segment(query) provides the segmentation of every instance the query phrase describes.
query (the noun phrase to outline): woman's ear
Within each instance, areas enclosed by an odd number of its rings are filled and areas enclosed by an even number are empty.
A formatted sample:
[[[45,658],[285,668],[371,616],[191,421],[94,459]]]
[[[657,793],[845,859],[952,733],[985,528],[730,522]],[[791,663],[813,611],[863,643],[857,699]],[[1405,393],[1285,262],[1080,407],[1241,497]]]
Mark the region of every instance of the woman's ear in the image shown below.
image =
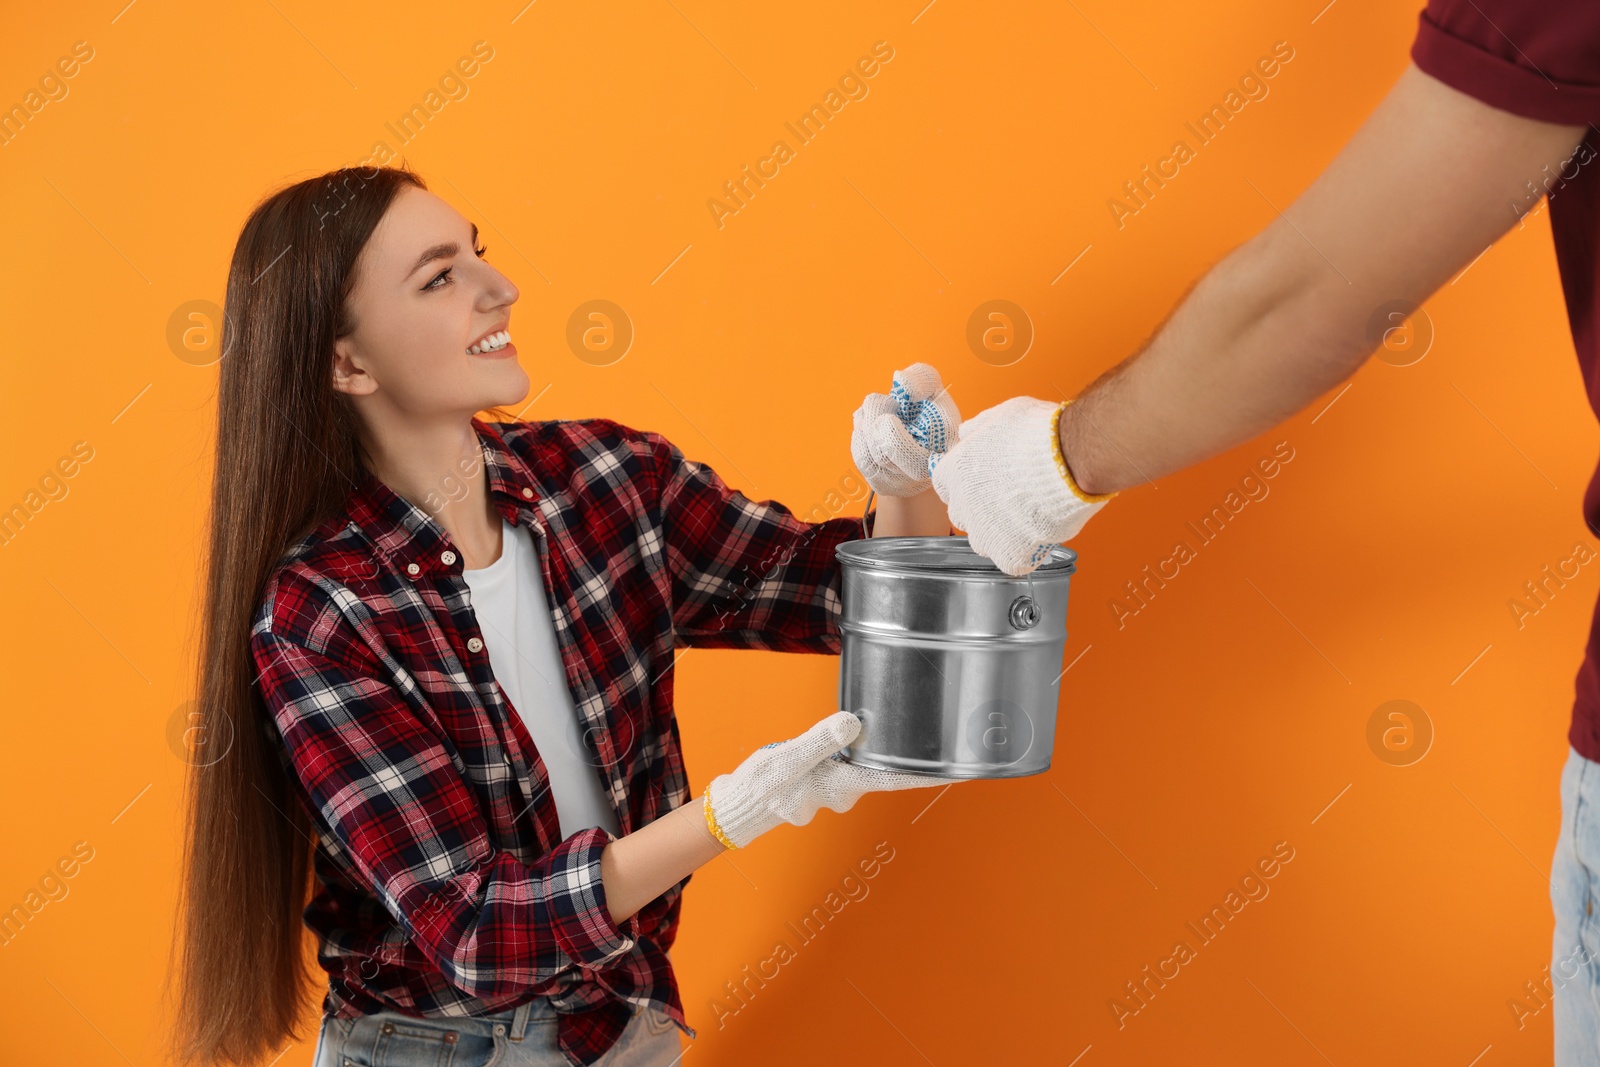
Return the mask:
[[[354,345],[347,336],[335,341],[332,365],[332,385],[335,390],[352,395],[366,395],[376,391],[377,383],[366,371],[354,351]]]

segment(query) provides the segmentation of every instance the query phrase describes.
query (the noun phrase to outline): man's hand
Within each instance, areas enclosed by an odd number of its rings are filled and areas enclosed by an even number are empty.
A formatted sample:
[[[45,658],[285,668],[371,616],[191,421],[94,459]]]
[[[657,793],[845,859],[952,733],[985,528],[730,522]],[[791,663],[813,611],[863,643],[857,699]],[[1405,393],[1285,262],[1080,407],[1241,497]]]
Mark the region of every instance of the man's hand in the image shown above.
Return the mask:
[[[1058,422],[1063,404],[1018,396],[982,412],[962,425],[959,442],[945,456],[933,456],[933,487],[949,506],[950,521],[967,532],[970,547],[1013,577],[1027,574],[1041,564],[1055,545],[1077,534],[1089,517],[1113,494],[1089,498],[1074,486],[1058,447]]]

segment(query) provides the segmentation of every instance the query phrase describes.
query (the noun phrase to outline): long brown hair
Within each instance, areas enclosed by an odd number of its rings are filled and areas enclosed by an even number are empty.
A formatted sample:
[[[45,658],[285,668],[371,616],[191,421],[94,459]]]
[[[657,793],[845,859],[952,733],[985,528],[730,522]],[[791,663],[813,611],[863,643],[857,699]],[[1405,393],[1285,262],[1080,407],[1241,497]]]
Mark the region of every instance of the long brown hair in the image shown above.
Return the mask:
[[[183,870],[170,976],[177,984],[168,1058],[179,1064],[252,1064],[281,1053],[288,1040],[300,1040],[313,984],[302,934],[302,912],[312,887],[315,825],[283,769],[249,649],[249,628],[275,564],[295,541],[341,508],[364,463],[357,415],[346,394],[332,388],[333,342],[354,328],[347,309],[358,257],[394,197],[408,184],[425,189],[423,180],[403,164],[399,167],[343,168],[291,185],[264,198],[250,214],[236,243],[228,273],[222,332],[212,506],[199,626],[196,743],[188,761]]]

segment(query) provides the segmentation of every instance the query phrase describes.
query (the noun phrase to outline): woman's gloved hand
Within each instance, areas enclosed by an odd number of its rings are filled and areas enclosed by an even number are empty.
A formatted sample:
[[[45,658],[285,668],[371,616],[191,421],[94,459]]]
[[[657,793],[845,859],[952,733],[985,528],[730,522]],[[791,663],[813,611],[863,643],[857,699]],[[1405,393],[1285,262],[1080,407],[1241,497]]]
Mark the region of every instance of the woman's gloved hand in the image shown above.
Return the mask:
[[[907,774],[862,767],[844,761],[837,753],[858,735],[862,722],[850,711],[839,711],[821,720],[798,737],[763,746],[732,771],[713,778],[704,791],[706,818],[712,833],[729,848],[744,847],[761,834],[785,821],[794,825],[807,825],[822,806],[839,813],[849,810],[864,793],[942,785],[963,779]]]
[[[959,441],[944,454],[931,457],[931,480],[954,525],[967,533],[969,545],[1011,576],[1022,576],[1041,564],[1054,546],[1076,535],[1089,518],[1117,493],[1086,494],[1075,485],[1059,446],[1059,417],[1067,405],[1028,397],[1014,397],[981,412],[962,426]]]
[[[956,442],[962,420],[957,405],[943,385],[938,372],[929,364],[919,362],[894,373],[890,395],[870,393],[854,414],[851,448],[854,462],[873,490],[880,496],[912,497],[929,488],[929,456],[943,452]]]

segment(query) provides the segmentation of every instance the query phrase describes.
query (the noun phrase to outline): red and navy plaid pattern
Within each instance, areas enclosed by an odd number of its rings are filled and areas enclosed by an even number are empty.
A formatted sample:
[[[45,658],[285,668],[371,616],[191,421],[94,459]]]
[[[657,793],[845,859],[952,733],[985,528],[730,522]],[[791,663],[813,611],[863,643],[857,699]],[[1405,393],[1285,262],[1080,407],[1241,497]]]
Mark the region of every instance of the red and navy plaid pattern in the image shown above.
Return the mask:
[[[287,769],[318,828],[315,896],[303,913],[330,981],[323,1014],[348,1017],[389,1009],[416,1016],[472,1016],[504,1011],[540,995],[557,1009],[560,1046],[574,1064],[591,1064],[616,1042],[635,1003],[664,1010],[692,1038],[669,961],[687,877],[618,926],[609,916],[599,862],[611,834],[594,826],[563,841],[544,763],[494,675],[471,605],[460,554],[430,515],[365,471],[346,506],[287,550],[266,584],[250,635],[258,682]],[[685,772],[673,707],[675,647],[735,647],[837,655],[840,600],[836,544],[862,536],[858,517],[804,522],[775,501],[753,502],[659,435],[600,419],[494,423],[476,419],[493,505],[510,523],[534,531],[566,675],[596,769],[626,835],[694,797]]]

